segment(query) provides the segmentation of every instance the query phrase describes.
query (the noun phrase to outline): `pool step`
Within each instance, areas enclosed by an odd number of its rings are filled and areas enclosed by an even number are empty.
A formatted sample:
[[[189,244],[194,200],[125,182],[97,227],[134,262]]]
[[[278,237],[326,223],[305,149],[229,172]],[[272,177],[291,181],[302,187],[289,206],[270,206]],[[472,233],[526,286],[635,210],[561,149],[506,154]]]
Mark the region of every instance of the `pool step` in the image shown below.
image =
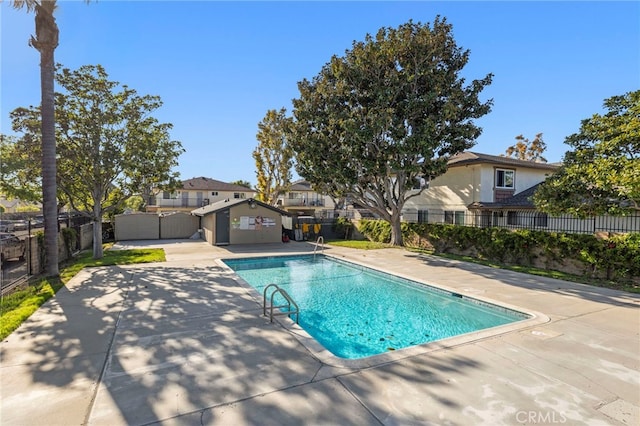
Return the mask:
[[[263,292],[263,315],[267,316],[267,292],[271,287],[275,288],[271,295],[270,295],[269,312],[270,321],[273,322],[273,317],[276,315],[285,315],[290,316],[295,313],[295,321],[297,325],[299,322],[299,308],[298,306],[287,292],[276,284],[273,283],[266,286]],[[285,305],[274,306],[274,298],[276,294],[281,294],[287,302]],[[287,310],[281,311],[282,308],[286,308]]]

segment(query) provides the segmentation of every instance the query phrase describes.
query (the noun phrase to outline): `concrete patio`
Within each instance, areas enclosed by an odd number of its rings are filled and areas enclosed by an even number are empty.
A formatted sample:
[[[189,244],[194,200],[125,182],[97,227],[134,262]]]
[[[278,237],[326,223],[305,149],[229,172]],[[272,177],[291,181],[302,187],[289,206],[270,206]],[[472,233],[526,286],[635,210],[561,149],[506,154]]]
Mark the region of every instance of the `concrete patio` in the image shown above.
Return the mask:
[[[305,344],[305,336],[285,320],[273,324],[262,316],[261,300],[218,262],[220,258],[313,252],[314,244],[299,242],[246,246],[214,247],[197,240],[119,242],[116,248],[163,247],[168,259],[165,263],[85,269],[2,343],[0,350],[0,425],[330,425],[469,425],[557,424],[640,425],[640,296],[636,295],[417,254],[397,248],[366,251],[328,247],[325,253],[475,296],[542,313],[543,321],[474,340],[459,340],[402,351],[366,364],[333,362]]]

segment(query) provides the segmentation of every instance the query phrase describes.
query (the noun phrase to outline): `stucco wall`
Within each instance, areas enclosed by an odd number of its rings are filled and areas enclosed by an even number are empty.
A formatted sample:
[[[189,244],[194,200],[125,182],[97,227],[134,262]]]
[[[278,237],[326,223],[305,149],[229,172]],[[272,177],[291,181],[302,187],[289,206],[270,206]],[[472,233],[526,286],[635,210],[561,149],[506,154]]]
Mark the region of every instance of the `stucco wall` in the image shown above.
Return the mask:
[[[496,168],[515,170],[515,195],[545,180],[550,171],[543,169],[516,168],[503,166],[497,167],[490,164],[476,165],[462,166],[449,168],[446,173],[433,179],[427,189],[419,196],[408,201],[404,207],[408,210],[415,209],[435,211],[453,210],[458,211],[466,211],[468,205],[474,202],[494,202],[494,177]]]
[[[282,242],[282,216],[277,212],[258,205],[254,210],[247,203],[232,207],[230,211],[230,218],[232,225],[230,231],[230,244],[252,244]],[[256,216],[263,218],[263,223],[256,225],[255,220]]]
[[[480,202],[493,202],[494,181],[495,171],[497,169],[508,170],[515,170],[515,189],[514,194],[519,193],[545,180],[547,176],[551,174],[551,171],[542,169],[514,168],[510,167],[487,165],[482,165],[481,190],[481,197]]]
[[[233,200],[236,193],[245,194],[241,197],[247,199],[253,197],[255,192],[249,189],[242,191],[191,190],[183,190],[176,191],[175,198],[164,199],[162,191],[155,197],[156,205],[154,206],[163,211],[170,211],[174,209],[189,208],[194,209],[202,206],[203,200],[208,200],[208,205],[228,198]],[[215,192],[218,195],[211,195]]]
[[[480,193],[480,172],[478,166],[468,166],[451,168],[444,174],[432,180],[429,185],[428,189],[424,190],[422,194],[406,203],[405,208],[412,208],[424,210],[438,211],[449,210],[466,210],[466,206],[475,201],[479,201]]]
[[[203,233],[202,237],[210,244],[215,244],[214,237],[214,233],[216,222],[215,218],[215,214],[208,214],[210,215],[203,216],[201,220],[202,231]]]

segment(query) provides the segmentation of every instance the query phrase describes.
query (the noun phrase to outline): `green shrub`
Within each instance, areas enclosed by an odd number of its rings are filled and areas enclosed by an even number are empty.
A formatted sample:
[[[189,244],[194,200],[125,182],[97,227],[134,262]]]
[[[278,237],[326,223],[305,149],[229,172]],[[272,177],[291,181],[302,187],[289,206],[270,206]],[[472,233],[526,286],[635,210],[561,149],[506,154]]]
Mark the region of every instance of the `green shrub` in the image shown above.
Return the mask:
[[[68,257],[71,257],[75,249],[77,234],[76,230],[72,228],[61,228],[62,235],[65,247]]]
[[[573,234],[528,230],[512,230],[501,228],[477,228],[446,224],[428,224],[402,223],[403,238],[407,247],[431,249],[438,253],[464,254],[484,260],[522,266],[539,265],[558,269],[579,267],[583,274],[591,277],[619,281],[631,280],[640,277],[640,233],[614,235],[607,238],[601,238],[587,234]],[[388,242],[390,237],[390,226],[388,222],[380,220],[362,220],[357,229],[371,241],[380,242]]]
[[[391,228],[389,223],[383,220],[378,220],[364,219],[359,222],[358,227],[358,231],[367,237],[370,241],[384,243],[388,243],[391,238]]]
[[[351,230],[353,226],[351,220],[345,217],[339,217],[333,222],[332,229],[338,238],[348,238],[351,233]]]

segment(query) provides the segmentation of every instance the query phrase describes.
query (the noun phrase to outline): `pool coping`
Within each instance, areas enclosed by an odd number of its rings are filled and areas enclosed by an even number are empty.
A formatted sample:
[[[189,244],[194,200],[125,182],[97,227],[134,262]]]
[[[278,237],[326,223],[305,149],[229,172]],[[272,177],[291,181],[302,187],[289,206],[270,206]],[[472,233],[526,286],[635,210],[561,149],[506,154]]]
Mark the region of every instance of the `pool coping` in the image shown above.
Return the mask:
[[[530,317],[515,322],[488,328],[451,337],[395,350],[358,359],[349,359],[336,356],[323,346],[303,328],[287,315],[274,316],[273,321],[289,332],[300,343],[317,359],[327,366],[357,370],[370,368],[394,362],[407,358],[476,342],[501,335],[518,331],[522,331],[542,324],[550,322],[550,318],[543,313],[478,295],[462,295],[463,298],[477,301],[524,314]],[[379,272],[392,275],[452,294],[461,294],[458,290],[439,283],[429,282],[409,275],[387,270],[352,259],[346,259],[340,256],[323,253],[321,255],[341,261],[350,263]],[[234,280],[262,307],[263,303],[263,296],[223,261],[228,260],[238,260],[238,257],[216,258],[216,263],[228,273],[232,275]],[[262,254],[252,255],[248,254],[241,259],[260,258],[290,257],[292,255],[274,255],[266,256]],[[315,256],[315,254],[297,254],[294,256]]]
[[[371,266],[444,283],[480,300],[479,294],[543,312],[551,318],[548,323],[517,331],[429,352],[362,369],[335,368],[322,363],[287,330],[261,316],[261,306],[213,259],[310,253],[314,248],[312,244],[300,243],[214,247],[203,241],[179,240],[118,242],[117,249],[156,247],[165,249],[167,261],[149,264],[88,268],[82,271],[2,343],[1,381],[3,423],[40,425],[61,424],[113,425],[184,424],[230,425],[235,424],[378,424],[388,426],[407,424],[523,424],[535,414],[535,423],[600,424],[640,424],[640,408],[638,404],[640,295],[620,291],[419,254],[403,249],[361,250],[330,246],[330,253],[358,264],[356,258]],[[176,345],[151,311],[125,321],[118,320],[132,308],[122,296],[161,309],[172,308],[170,301],[185,289],[195,297],[185,301],[187,310],[168,309],[163,321],[180,327],[192,324],[180,338],[187,346]],[[146,339],[118,341],[113,338],[131,332]],[[130,362],[123,372],[121,360]]]

